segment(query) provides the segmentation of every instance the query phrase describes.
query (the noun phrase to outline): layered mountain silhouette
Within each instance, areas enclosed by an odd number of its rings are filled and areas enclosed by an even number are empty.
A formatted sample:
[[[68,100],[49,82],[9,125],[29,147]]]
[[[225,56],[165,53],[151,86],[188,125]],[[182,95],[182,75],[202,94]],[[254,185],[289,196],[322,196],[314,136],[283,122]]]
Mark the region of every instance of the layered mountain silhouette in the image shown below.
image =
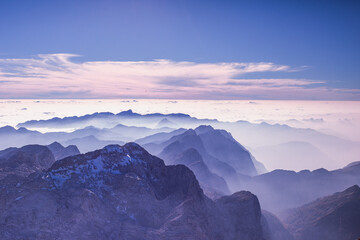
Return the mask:
[[[53,154],[55,159],[56,160],[63,159],[63,158],[75,155],[80,154],[80,152],[76,145],[69,145],[66,147],[62,146],[60,143],[56,142],[53,143],[47,146]]]
[[[114,144],[118,144],[121,145],[125,143],[123,141],[109,140],[100,140],[94,136],[92,135],[91,135],[83,137],[70,139],[62,142],[64,143],[62,144],[69,145],[76,145],[81,152],[84,153],[98,149],[100,149],[108,145]]]
[[[198,151],[194,148],[190,148],[173,158],[168,159],[167,164],[173,165],[179,164],[183,164],[189,167],[195,174],[207,196],[214,198],[216,198],[222,195],[226,195],[231,193],[225,180],[221,177],[211,172],[207,166],[204,162],[202,157]]]
[[[249,192],[237,192],[230,196],[222,197],[215,201],[211,200],[204,195],[193,172],[184,165],[166,166],[162,160],[150,154],[134,142],[122,146],[110,145],[96,151],[72,156],[56,161],[48,170],[34,173],[25,178],[16,178],[8,176],[0,180],[0,239],[7,239],[248,239],[254,240],[273,239],[271,226],[277,225],[262,215],[258,198]],[[278,236],[287,234],[276,229]],[[280,240],[287,238],[276,238]]]
[[[179,126],[166,118],[163,118],[162,120],[158,122],[158,124],[154,127],[157,128],[165,128],[163,127],[172,128],[176,128]]]
[[[187,128],[195,128],[201,125],[210,125],[218,129],[223,129],[231,133],[234,138],[239,142],[250,149],[255,150],[254,155],[260,162],[269,163],[275,159],[277,163],[275,165],[271,164],[267,167],[271,170],[278,168],[285,169],[289,166],[289,161],[296,166],[298,159],[290,159],[288,154],[292,151],[299,153],[303,152],[304,148],[316,154],[302,154],[302,162],[301,169],[308,169],[312,170],[322,167],[323,161],[326,161],[326,168],[333,169],[339,168],[351,162],[356,161],[360,153],[360,143],[351,141],[309,129],[294,128],[287,125],[273,124],[264,123],[256,124],[245,121],[229,122],[223,122],[213,119],[198,119],[185,114],[162,114],[158,113],[141,115],[130,110],[115,114],[107,112],[103,113],[96,113],[78,117],[55,118],[47,120],[33,120],[18,124],[18,127],[24,127],[32,129],[53,129],[54,132],[64,128],[73,129],[80,129],[92,126],[99,129],[108,128],[113,128],[119,124],[129,126],[143,127],[152,128],[162,122],[168,123],[168,125],[164,124],[166,132],[171,131],[168,127],[170,121],[170,128],[176,127]],[[150,133],[134,139],[117,139],[103,138],[98,135],[91,134],[101,140],[107,140],[130,141],[150,135]],[[62,142],[59,138],[51,141],[57,141]],[[76,136],[72,138],[78,138],[81,136]],[[291,151],[286,150],[291,147]],[[103,135],[108,137],[111,135]]]
[[[297,207],[314,200],[342,190],[352,185],[356,184],[360,185],[360,162],[355,162],[343,168],[331,171],[322,168],[313,171],[305,170],[299,172],[284,170],[275,170],[271,172],[252,177],[244,177],[241,179],[242,189],[246,189],[249,190],[257,195],[262,204],[263,208],[275,213],[279,213],[289,208]]]
[[[326,197],[321,198],[298,208],[287,211],[283,218],[288,228],[294,235],[295,239],[304,240],[316,240],[320,239],[335,240],[352,240],[360,238],[360,189],[358,185],[355,185],[345,190]]]
[[[11,147],[20,147],[29,144],[34,144],[47,145],[56,141],[65,145],[71,145],[76,144],[81,152],[85,152],[103,147],[109,144],[122,144],[127,141],[130,141],[160,132],[165,133],[173,130],[168,128],[153,129],[142,127],[127,126],[119,124],[111,128],[97,128],[90,126],[70,132],[50,132],[42,133],[38,131],[30,130],[23,127],[18,129],[8,126],[0,128],[0,137],[8,140],[6,141],[0,141],[0,149]],[[90,143],[93,148],[87,147],[87,143],[89,143],[88,138],[93,138],[92,142]]]
[[[56,117],[51,119],[45,120],[32,120],[22,123],[18,124],[17,127],[36,128],[51,128],[55,129],[74,128],[84,128],[88,126],[93,126],[99,128],[108,128],[114,127],[119,124],[122,124],[132,126],[145,126],[149,128],[156,126],[163,121],[163,123],[167,123],[171,122],[171,126],[177,124],[181,122],[183,127],[186,123],[190,124],[194,121],[196,121],[196,118],[193,118],[186,114],[163,114],[157,113],[141,115],[143,114],[134,113],[132,110],[127,110],[116,114],[108,112],[95,113],[77,117],[79,116],[59,118]]]
[[[254,164],[255,160],[247,150],[234,139],[232,138],[231,134],[223,130],[216,130],[210,126],[198,126],[195,130],[191,129],[176,135],[172,132],[167,134],[168,139],[162,135],[164,141],[159,140],[157,143],[151,142],[143,145],[148,151],[160,157],[170,164],[184,164],[194,171],[199,178],[200,183],[206,191],[212,189],[221,194],[228,192],[228,189],[221,183],[220,178],[225,179],[227,184],[232,191],[237,191],[239,184],[239,175],[247,175],[252,176],[257,174],[257,170]],[[150,141],[154,137],[148,137]],[[143,139],[139,142],[147,142]]]
[[[141,145],[150,144],[159,144],[165,141],[170,139],[172,137],[183,133],[188,130],[187,129],[181,128],[178,129],[170,132],[162,132],[147,136],[143,138],[137,139],[136,142],[137,143]],[[159,151],[161,150],[156,150]]]
[[[286,125],[255,124],[244,121],[232,122],[223,122],[211,119],[197,119],[185,114],[138,114],[129,110],[117,114],[109,113],[98,113],[77,117],[56,118],[22,123],[15,128],[7,126],[1,128],[0,157],[0,239],[214,239],[291,240],[310,239],[358,239],[359,212],[359,187],[352,185],[360,183],[360,144],[309,129],[292,128]],[[262,162],[271,169],[292,166],[299,172],[279,169],[268,172]],[[46,129],[51,131],[43,133],[34,129]],[[131,143],[120,146],[126,142],[135,140],[139,144]],[[285,227],[279,219],[273,213],[285,223]],[[349,164],[343,168],[335,168]]]

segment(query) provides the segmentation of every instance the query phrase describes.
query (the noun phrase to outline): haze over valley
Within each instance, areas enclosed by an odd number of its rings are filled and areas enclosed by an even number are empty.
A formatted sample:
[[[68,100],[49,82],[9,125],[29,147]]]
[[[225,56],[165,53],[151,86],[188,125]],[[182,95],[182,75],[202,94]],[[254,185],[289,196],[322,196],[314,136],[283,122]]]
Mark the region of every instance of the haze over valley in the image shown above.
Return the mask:
[[[33,0],[1,0],[0,5],[0,240],[245,240],[360,240],[360,228],[360,1],[328,1],[164,0]]]

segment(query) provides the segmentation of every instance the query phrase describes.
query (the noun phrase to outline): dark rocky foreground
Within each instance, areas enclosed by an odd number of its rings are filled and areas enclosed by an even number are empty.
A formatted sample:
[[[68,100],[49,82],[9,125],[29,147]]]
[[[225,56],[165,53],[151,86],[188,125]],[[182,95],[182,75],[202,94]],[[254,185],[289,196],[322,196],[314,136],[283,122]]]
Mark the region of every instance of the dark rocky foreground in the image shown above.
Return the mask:
[[[131,143],[122,146],[110,145],[100,150],[70,157],[57,161],[46,171],[33,173],[26,177],[10,174],[6,175],[0,182],[0,239],[252,239],[276,239],[271,236],[284,236],[282,226],[278,226],[274,235],[269,227],[275,225],[267,218],[263,218],[257,197],[249,192],[240,192],[212,201],[204,195],[193,172],[183,165],[166,166],[162,160],[151,155],[137,144]]]

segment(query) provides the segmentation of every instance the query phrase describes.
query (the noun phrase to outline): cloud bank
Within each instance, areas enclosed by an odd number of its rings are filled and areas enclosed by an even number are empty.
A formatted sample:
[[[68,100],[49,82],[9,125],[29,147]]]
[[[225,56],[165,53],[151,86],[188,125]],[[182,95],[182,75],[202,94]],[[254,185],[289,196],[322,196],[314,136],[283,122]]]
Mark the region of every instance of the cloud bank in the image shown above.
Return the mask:
[[[265,62],[253,63],[209,63],[177,62],[163,59],[150,61],[102,61],[75,62],[71,59],[77,55],[70,54],[48,54],[46,55],[39,55],[35,58],[21,59],[0,59],[0,98],[133,98],[176,99],[316,99],[339,100],[360,100],[360,91],[356,89],[343,89],[326,87],[326,82],[303,79],[294,79],[284,78],[280,79],[268,78],[255,79],[245,78],[248,73],[281,72],[300,71],[289,66]]]

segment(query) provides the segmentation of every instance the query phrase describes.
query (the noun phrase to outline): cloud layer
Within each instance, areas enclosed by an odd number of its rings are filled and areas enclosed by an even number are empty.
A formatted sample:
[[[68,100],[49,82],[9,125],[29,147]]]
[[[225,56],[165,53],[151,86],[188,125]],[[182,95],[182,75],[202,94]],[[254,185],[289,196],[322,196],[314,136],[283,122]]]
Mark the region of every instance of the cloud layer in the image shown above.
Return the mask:
[[[291,79],[287,78],[279,79],[252,79],[246,78],[246,74],[253,73],[276,72],[288,72],[300,70],[289,66],[263,62],[255,63],[210,63],[176,62],[168,60],[140,61],[95,61],[78,63],[70,60],[78,55],[69,54],[48,54],[29,59],[0,59],[0,98],[152,98],[157,99],[161,98],[168,99],[318,99],[341,100],[360,100],[360,91],[356,89],[339,89],[326,87],[326,82],[303,79]]]

